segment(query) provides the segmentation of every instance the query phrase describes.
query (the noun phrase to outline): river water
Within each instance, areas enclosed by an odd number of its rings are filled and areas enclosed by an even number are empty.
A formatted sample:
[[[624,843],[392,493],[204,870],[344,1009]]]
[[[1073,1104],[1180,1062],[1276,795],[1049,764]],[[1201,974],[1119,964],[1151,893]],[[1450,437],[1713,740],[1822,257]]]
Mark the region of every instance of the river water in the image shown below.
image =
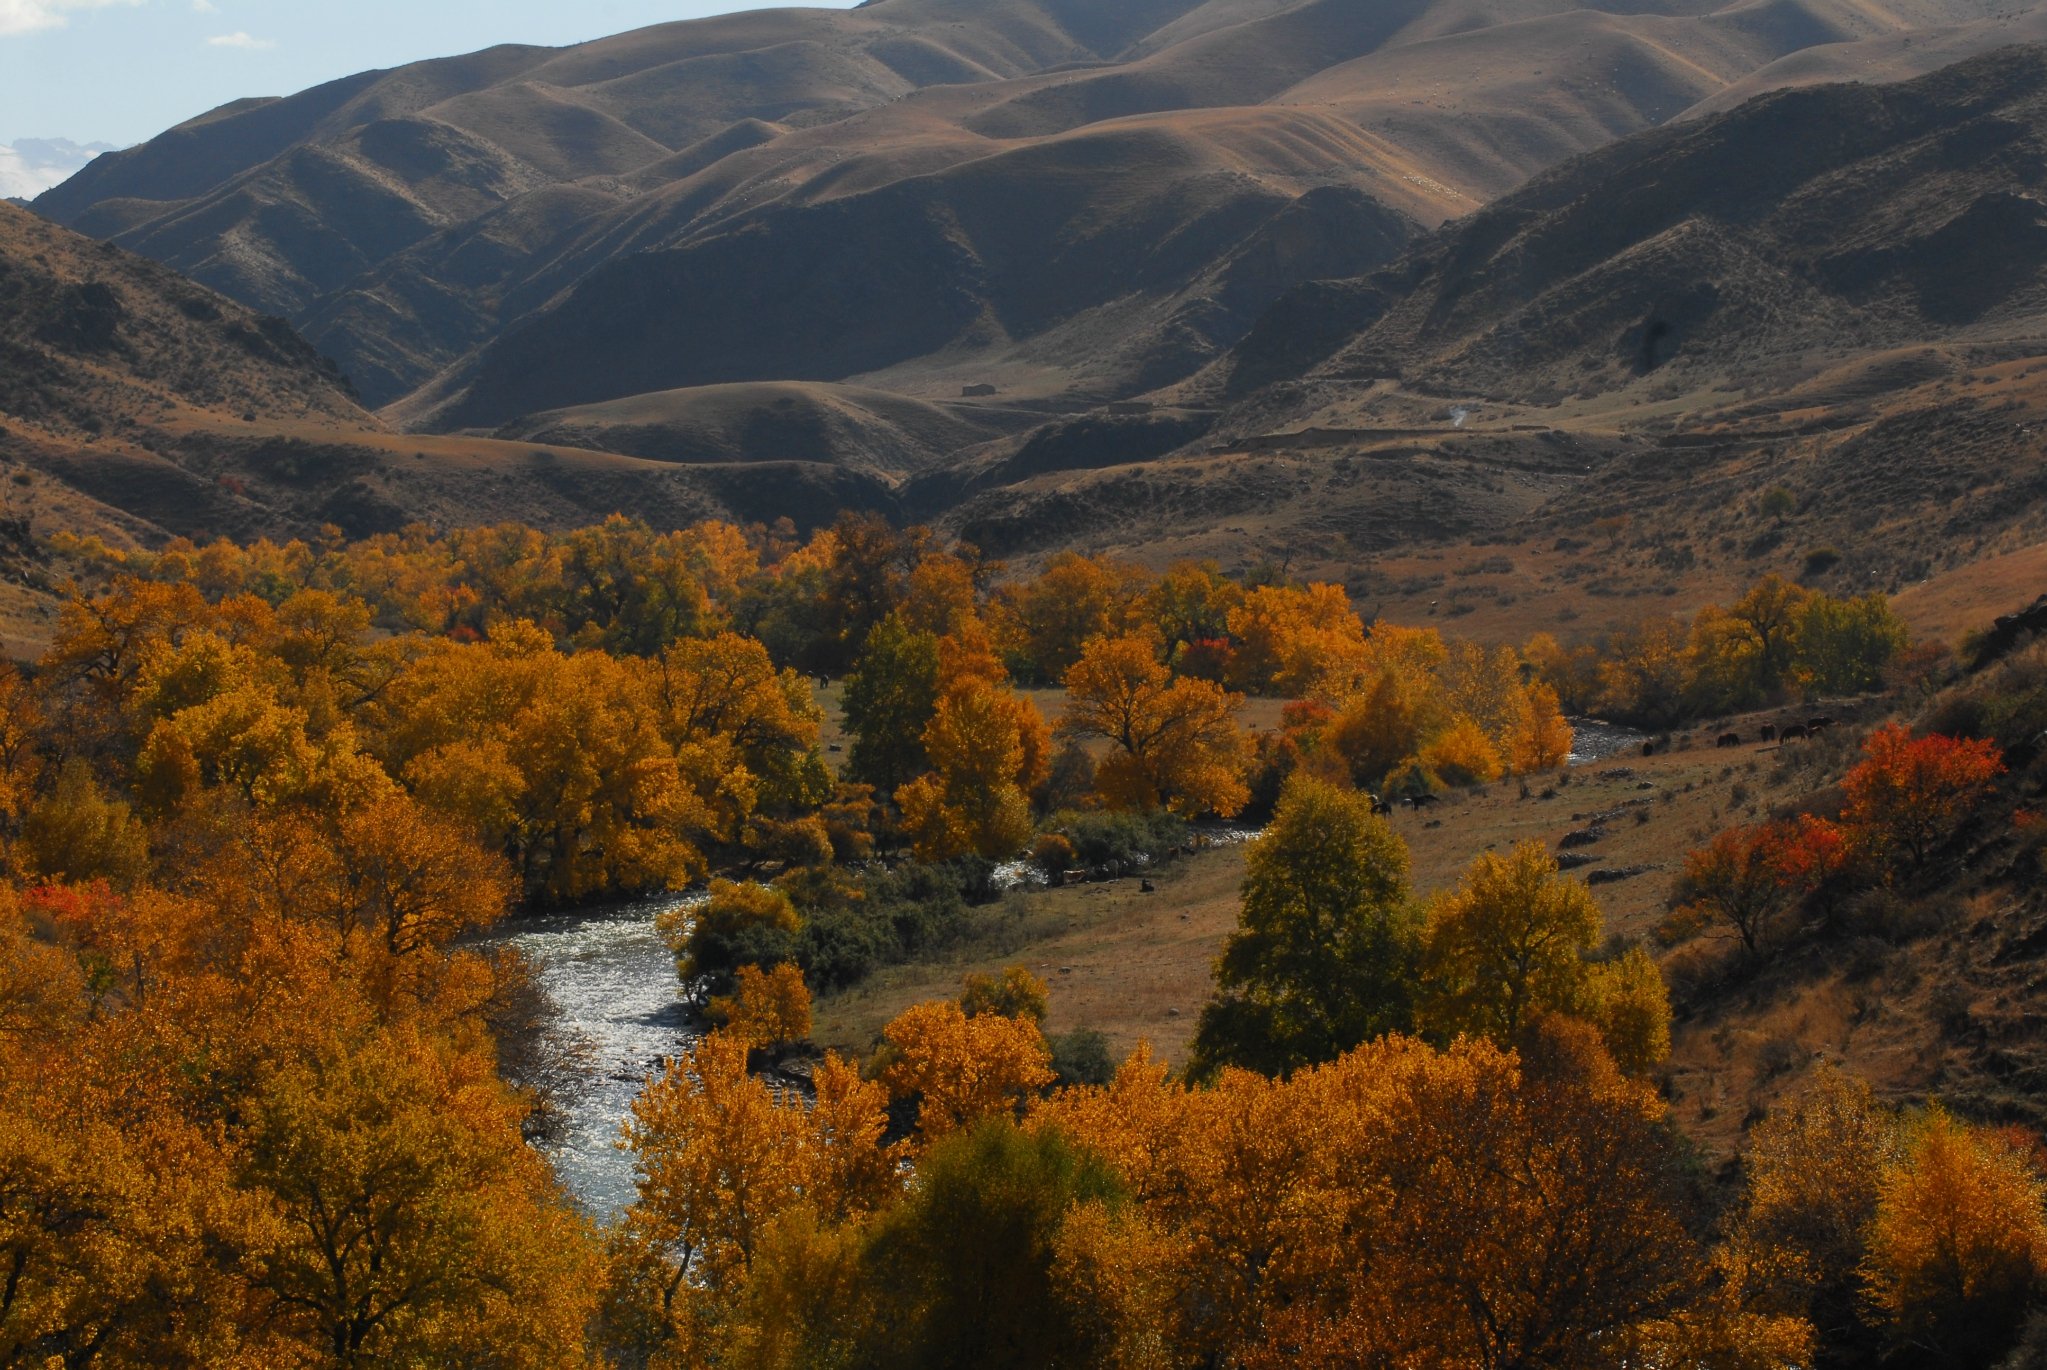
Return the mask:
[[[1650,735],[1634,729],[1596,719],[1573,718],[1569,721],[1574,730],[1573,748],[1567,761],[1570,766],[1579,767],[1638,750]]]
[[[649,1078],[690,1043],[696,1032],[681,999],[673,954],[656,924],[662,913],[700,900],[701,896],[674,897],[521,920],[506,924],[492,941],[518,948],[536,964],[540,983],[560,1009],[557,1046],[579,1051],[587,1063],[578,1082],[561,1091],[562,1128],[544,1147],[568,1191],[592,1218],[614,1220],[635,1197],[632,1158],[615,1146],[631,1104]]]
[[[696,894],[520,920],[506,925],[493,940],[519,948],[539,966],[539,980],[561,1011],[558,1047],[579,1049],[588,1063],[577,1083],[562,1090],[563,1128],[545,1148],[568,1191],[592,1218],[614,1220],[634,1198],[632,1159],[615,1146],[633,1100],[664,1061],[687,1047],[697,1032],[680,998],[673,956],[656,923],[662,913],[703,899]],[[1569,764],[1580,766],[1637,749],[1645,734],[1596,720],[1574,719],[1577,737]],[[1200,830],[1210,843],[1241,842],[1257,835],[1249,830],[1203,826]],[[998,882],[1012,888],[1031,884],[1028,866],[1018,863],[1002,869]]]

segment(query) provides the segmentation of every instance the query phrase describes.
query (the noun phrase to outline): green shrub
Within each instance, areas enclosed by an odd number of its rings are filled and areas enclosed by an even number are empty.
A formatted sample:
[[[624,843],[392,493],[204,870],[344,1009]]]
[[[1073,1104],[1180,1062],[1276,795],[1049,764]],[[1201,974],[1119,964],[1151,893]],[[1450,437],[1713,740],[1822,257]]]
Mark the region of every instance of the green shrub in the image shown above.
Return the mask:
[[[1055,826],[1071,843],[1078,863],[1089,870],[1112,877],[1127,876],[1163,861],[1186,844],[1188,828],[1185,821],[1169,813],[1104,812],[1066,815]]]
[[[1052,1056],[1051,1065],[1060,1086],[1083,1085],[1104,1086],[1113,1079],[1116,1069],[1106,1036],[1099,1031],[1084,1028],[1049,1038]]]

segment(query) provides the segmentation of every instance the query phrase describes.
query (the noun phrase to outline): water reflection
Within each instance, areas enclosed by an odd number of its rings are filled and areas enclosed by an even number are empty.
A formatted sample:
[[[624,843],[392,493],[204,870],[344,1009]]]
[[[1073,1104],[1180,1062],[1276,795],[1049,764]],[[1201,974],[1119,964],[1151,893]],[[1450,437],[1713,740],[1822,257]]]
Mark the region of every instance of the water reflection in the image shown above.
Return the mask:
[[[575,913],[523,919],[507,925],[495,941],[518,948],[538,965],[540,982],[562,1011],[559,1029],[587,1054],[588,1068],[561,1100],[565,1124],[546,1149],[567,1189],[591,1216],[607,1221],[616,1217],[634,1198],[631,1157],[615,1148],[622,1122],[647,1079],[696,1035],[680,999],[672,954],[656,926],[661,913],[700,900],[701,896],[679,896]]]

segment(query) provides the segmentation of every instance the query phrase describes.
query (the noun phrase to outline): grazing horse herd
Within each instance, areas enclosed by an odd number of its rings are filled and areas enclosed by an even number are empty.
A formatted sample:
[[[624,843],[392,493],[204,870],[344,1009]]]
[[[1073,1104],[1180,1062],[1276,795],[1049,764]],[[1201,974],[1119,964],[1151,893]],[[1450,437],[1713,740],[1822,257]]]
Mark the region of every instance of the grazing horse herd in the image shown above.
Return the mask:
[[[1836,720],[1830,717],[1813,717],[1804,723],[1795,723],[1780,727],[1766,725],[1760,730],[1759,741],[1766,743],[1775,741],[1780,744],[1794,740],[1810,740],[1836,725]],[[1728,732],[1718,737],[1716,745],[1723,749],[1745,746],[1745,738],[1738,732]]]

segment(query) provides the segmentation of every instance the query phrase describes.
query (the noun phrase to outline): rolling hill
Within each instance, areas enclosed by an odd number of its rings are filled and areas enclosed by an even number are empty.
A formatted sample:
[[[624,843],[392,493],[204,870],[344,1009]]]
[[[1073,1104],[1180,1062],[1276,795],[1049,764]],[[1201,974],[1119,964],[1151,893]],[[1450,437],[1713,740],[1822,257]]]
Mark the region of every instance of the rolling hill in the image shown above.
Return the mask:
[[[1404,617],[1467,617],[1463,630],[1512,637],[1538,619],[1596,628],[1695,605],[1773,570],[1842,589],[1903,590],[1931,576],[1964,576],[2047,537],[2047,216],[2037,192],[2047,160],[2047,49],[2019,45],[1898,84],[1799,87],[1633,137],[1557,168],[1415,244],[1397,263],[1367,276],[1300,287],[1276,305],[1223,361],[1152,397],[1161,411],[1205,415],[1198,437],[1126,460],[1041,464],[1006,484],[965,485],[943,519],[999,555],[1030,557],[1066,545],[1157,560],[1188,554],[1344,579],[1361,602]]]
[[[0,648],[19,656],[48,634],[58,602],[50,539],[57,533],[97,536],[117,546],[160,546],[175,538],[316,536],[328,524],[356,536],[422,524],[516,521],[578,527],[624,510],[674,525],[710,517],[816,526],[846,507],[891,507],[899,475],[889,463],[917,439],[936,447],[992,439],[1018,426],[875,394],[780,387],[758,407],[785,418],[769,453],[748,404],[708,397],[644,401],[605,413],[551,416],[564,434],[442,437],[398,433],[362,408],[340,374],[282,319],[259,315],[159,264],[65,230],[20,208],[0,204]],[[690,462],[646,437],[657,460],[589,449],[576,432],[596,423],[625,424],[633,434],[696,435]],[[864,440],[877,454],[867,470],[828,448]]]
[[[1919,51],[1959,57],[2030,31],[2034,9],[1991,10],[1978,0],[1608,0],[1589,8],[1546,0],[1150,0],[1107,6],[1073,0],[874,0],[851,11],[776,10],[660,26],[569,49],[503,48],[351,78],[283,99],[240,101],[96,163],[37,202],[39,213],[169,263],[251,306],[289,318],[403,428],[493,430],[533,413],[680,389],[779,381],[846,383],[934,400],[992,384],[1006,398],[1078,409],[1182,382],[1227,353],[1286,292],[1312,280],[1364,275],[1391,262],[1420,233],[1471,212],[1556,163],[1755,87],[1858,71],[1911,75]]]

